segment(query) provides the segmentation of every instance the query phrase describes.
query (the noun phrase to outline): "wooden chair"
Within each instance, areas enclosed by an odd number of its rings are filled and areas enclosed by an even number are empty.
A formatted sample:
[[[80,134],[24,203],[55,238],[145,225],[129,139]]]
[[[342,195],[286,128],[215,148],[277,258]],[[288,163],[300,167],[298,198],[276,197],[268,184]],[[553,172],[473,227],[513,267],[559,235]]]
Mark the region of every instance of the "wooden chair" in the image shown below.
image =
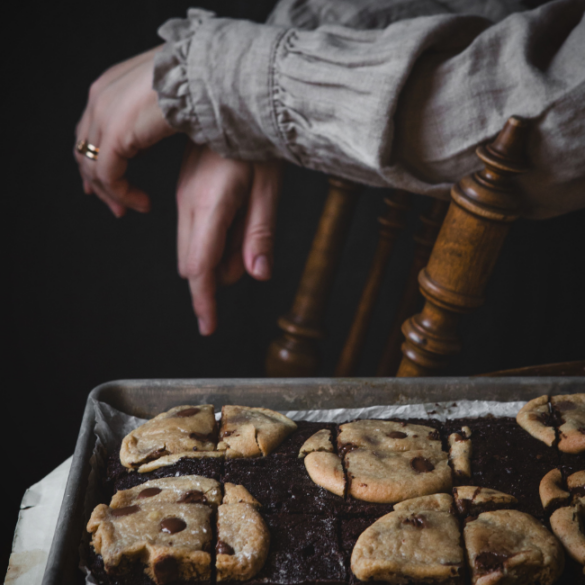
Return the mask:
[[[510,118],[493,143],[478,148],[477,155],[486,167],[463,178],[451,188],[451,202],[436,200],[420,218],[420,226],[415,236],[415,254],[395,319],[377,372],[378,376],[428,376],[440,371],[461,348],[457,327],[460,315],[472,311],[484,302],[483,293],[512,222],[519,217],[520,205],[513,178],[528,169],[524,153],[528,122],[516,116]],[[266,374],[271,377],[315,376],[319,365],[319,340],[324,337],[323,321],[335,274],[341,260],[341,249],[348,233],[360,186],[331,177],[326,203],[291,310],[277,321],[282,333],[269,347],[266,360]],[[403,191],[395,191],[385,199],[385,210],[380,219],[379,241],[355,316],[335,371],[336,376],[353,376],[362,349],[385,269],[398,236],[404,228],[409,204],[409,195]],[[419,301],[417,285],[425,298],[422,312],[410,318]]]

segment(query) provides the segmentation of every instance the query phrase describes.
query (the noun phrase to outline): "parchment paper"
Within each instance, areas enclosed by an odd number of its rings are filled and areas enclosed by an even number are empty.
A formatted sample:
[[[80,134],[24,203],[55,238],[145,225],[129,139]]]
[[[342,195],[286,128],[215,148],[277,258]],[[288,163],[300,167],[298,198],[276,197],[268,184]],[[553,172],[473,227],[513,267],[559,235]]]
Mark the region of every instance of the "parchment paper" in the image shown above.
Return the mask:
[[[340,423],[359,418],[408,418],[431,419],[442,421],[468,417],[482,417],[490,414],[496,417],[514,417],[526,402],[467,401],[462,400],[455,402],[428,403],[407,405],[376,406],[352,409],[312,410],[298,411],[280,411],[294,421],[329,422]],[[88,520],[94,507],[99,503],[107,503],[108,499],[101,486],[101,479],[105,474],[107,457],[119,444],[126,434],[147,421],[147,420],[127,415],[102,402],[95,401],[96,413],[96,421],[95,432],[97,437],[94,451],[90,461],[91,469],[85,501],[85,516]],[[80,569],[86,573],[86,583],[93,585],[97,584],[86,567],[86,553],[90,539],[88,533],[84,533],[80,547]],[[216,420],[220,419],[222,413],[216,412]]]

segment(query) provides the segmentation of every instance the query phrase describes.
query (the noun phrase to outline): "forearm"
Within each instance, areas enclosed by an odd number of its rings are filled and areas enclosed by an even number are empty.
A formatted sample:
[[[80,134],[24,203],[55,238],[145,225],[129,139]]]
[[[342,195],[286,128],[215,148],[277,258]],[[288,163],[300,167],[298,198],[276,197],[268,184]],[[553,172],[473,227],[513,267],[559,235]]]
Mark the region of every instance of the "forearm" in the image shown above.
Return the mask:
[[[157,86],[164,110],[166,100],[190,101],[191,108],[166,108],[167,119],[200,143],[206,143],[225,156],[253,160],[281,157],[301,165],[376,186],[397,186],[428,195],[445,196],[454,180],[478,166],[474,147],[494,136],[511,114],[539,119],[574,92],[583,91],[582,47],[583,23],[573,26],[581,20],[585,2],[566,0],[508,18],[496,25],[479,16],[440,16],[403,20],[379,31],[359,31],[330,25],[309,32],[209,17],[193,10],[190,21],[203,17],[193,34],[170,34],[168,25],[164,32],[169,44],[157,68]],[[171,47],[181,55],[175,58],[175,70],[185,74],[178,90],[168,92]],[[539,131],[549,133],[544,138],[554,145],[559,133],[541,124]],[[583,101],[574,101],[573,107],[583,110]],[[178,123],[173,111],[183,113]]]

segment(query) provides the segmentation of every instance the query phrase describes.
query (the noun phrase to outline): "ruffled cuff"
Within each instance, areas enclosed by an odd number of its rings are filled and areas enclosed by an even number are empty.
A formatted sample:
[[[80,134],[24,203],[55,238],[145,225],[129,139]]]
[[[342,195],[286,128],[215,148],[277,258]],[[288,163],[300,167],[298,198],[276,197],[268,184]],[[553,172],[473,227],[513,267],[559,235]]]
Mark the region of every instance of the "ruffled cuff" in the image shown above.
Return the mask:
[[[273,96],[274,56],[285,29],[258,24],[249,21],[217,18],[212,13],[194,8],[188,12],[188,18],[184,20],[175,19],[164,24],[158,33],[167,41],[167,45],[157,56],[155,63],[154,88],[159,93],[159,103],[166,118],[173,127],[188,134],[194,142],[208,145],[222,156],[250,160],[261,160],[278,156],[280,136],[274,114]]]
[[[162,50],[155,55],[153,83],[153,88],[158,94],[158,102],[163,114],[170,125],[177,130],[186,133],[197,143],[205,143],[205,136],[198,120],[195,108],[190,91],[188,71],[188,61],[192,40],[197,31],[205,21],[216,16],[212,12],[200,9],[189,9],[187,19],[172,19],[164,23],[158,30],[159,35],[166,43]]]

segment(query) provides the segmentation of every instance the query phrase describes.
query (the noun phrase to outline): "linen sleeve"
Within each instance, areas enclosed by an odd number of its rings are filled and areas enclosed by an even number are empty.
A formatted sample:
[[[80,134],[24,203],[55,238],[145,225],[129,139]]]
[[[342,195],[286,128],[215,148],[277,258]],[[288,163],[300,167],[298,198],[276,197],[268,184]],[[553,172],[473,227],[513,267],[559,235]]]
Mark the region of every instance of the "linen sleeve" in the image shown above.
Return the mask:
[[[585,68],[581,67],[585,44],[584,0],[558,0],[536,10],[514,14],[495,25],[484,17],[469,15],[440,15],[402,20],[380,30],[358,30],[328,25],[309,31],[216,18],[208,12],[192,9],[187,20],[168,21],[159,31],[168,44],[157,57],[154,85],[169,123],[225,156],[256,161],[278,156],[310,168],[374,186],[393,186],[437,197],[446,197],[453,181],[479,167],[474,148],[496,135],[511,114],[536,120],[530,155],[539,170],[523,180],[528,190],[526,215],[541,216],[553,215],[583,205],[583,140],[585,136]],[[553,201],[546,186],[561,185]]]
[[[311,30],[327,24],[342,25],[349,28],[364,29],[378,29],[385,28],[395,22],[409,18],[442,14],[470,14],[482,16],[493,22],[498,22],[510,14],[527,9],[520,0],[280,0],[268,18],[267,23],[272,25]]]

